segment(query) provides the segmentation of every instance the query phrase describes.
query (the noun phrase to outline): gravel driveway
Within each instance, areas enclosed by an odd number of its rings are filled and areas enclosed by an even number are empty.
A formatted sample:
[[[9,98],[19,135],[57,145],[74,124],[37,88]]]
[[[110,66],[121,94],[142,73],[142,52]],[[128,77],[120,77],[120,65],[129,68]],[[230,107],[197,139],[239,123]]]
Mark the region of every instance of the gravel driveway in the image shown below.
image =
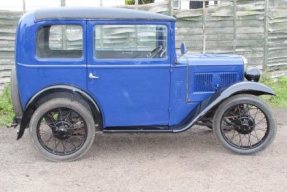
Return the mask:
[[[255,155],[245,156],[233,154],[225,150],[216,139],[212,132],[207,129],[196,127],[189,131],[178,134],[97,134],[95,143],[89,153],[82,159],[76,162],[60,163],[55,163],[44,160],[33,147],[27,131],[21,140],[15,141],[16,129],[0,128],[0,191],[19,191],[23,192],[30,191],[40,192],[75,191],[105,191],[109,192],[118,191],[128,192],[145,191],[153,192],[160,191],[174,191],[178,192],[201,191],[226,191],[230,192],[269,191],[287,191],[287,109],[276,109],[274,112],[278,122],[278,131],[274,143],[264,151]]]

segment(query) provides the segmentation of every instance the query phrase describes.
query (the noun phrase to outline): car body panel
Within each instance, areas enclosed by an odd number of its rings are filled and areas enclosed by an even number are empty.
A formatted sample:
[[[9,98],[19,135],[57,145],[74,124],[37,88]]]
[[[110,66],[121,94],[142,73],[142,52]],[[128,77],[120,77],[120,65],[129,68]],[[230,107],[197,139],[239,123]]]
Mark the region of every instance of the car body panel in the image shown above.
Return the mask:
[[[242,64],[242,57],[234,55],[201,54],[192,54],[188,53],[177,58],[177,63],[172,66],[171,89],[171,113],[170,126],[174,126],[181,123],[195,107],[218,91],[243,80],[244,68]]]
[[[168,54],[166,58],[159,59],[153,58],[131,59],[97,59],[94,55],[94,43],[88,43],[88,57],[87,74],[93,74],[99,78],[95,79],[91,79],[87,77],[88,90],[94,95],[101,104],[104,116],[105,116],[104,127],[127,126],[165,125],[168,125],[169,121],[169,104],[170,80],[171,56]],[[88,21],[88,39],[94,39],[94,27],[98,25],[151,25],[165,25],[167,29],[167,37],[172,37],[170,30],[170,22],[129,21],[123,20],[119,21]],[[171,39],[167,38],[167,45],[168,53],[171,52],[169,49],[173,43]]]
[[[56,20],[43,21],[34,23],[34,19],[32,15],[27,15],[27,22],[20,21],[20,27],[24,28],[17,34],[17,44],[19,48],[16,55],[16,67],[19,92],[22,105],[23,109],[27,108],[27,104],[32,97],[38,92],[48,87],[61,84],[66,85],[72,85],[76,87],[80,87],[81,89],[86,90],[86,64],[87,62],[85,54],[85,49],[83,49],[83,54],[82,58],[76,59],[48,59],[38,58],[36,54],[36,34],[39,28],[46,25],[55,24],[66,24],[70,25],[74,24],[79,25],[83,27],[83,39],[85,39],[86,29],[86,21],[82,21],[76,20],[72,21]],[[83,41],[83,47],[86,47],[86,41]]]
[[[84,93],[92,98],[92,102],[101,114],[103,123],[102,125],[103,131],[120,131],[173,132],[179,132],[185,130],[191,126],[203,115],[214,106],[224,100],[228,95],[240,93],[244,91],[254,94],[272,94],[270,90],[258,83],[241,84],[244,80],[244,59],[237,55],[215,54],[196,54],[192,53],[176,54],[175,45],[175,20],[170,17],[164,17],[152,14],[147,19],[143,18],[145,14],[138,15],[139,19],[123,17],[113,19],[102,11],[97,17],[108,17],[92,19],[93,13],[80,13],[88,18],[80,18],[70,10],[60,14],[60,18],[53,18],[54,11],[48,11],[49,15],[45,19],[45,14],[39,14],[35,20],[35,12],[29,12],[22,17],[19,22],[16,37],[16,71],[20,101],[25,119],[21,124],[21,133],[27,127],[34,109],[34,104],[37,96],[42,95],[43,91],[48,93],[56,87],[62,87],[61,90],[66,90]],[[141,59],[98,59],[94,57],[94,25],[139,25],[156,24],[165,25],[167,29],[167,57],[158,59],[145,58]],[[39,28],[46,25],[61,25],[82,25],[83,35],[83,50],[81,58],[71,59],[44,59],[36,57],[36,35]],[[139,127],[136,129],[126,129],[122,127]]]

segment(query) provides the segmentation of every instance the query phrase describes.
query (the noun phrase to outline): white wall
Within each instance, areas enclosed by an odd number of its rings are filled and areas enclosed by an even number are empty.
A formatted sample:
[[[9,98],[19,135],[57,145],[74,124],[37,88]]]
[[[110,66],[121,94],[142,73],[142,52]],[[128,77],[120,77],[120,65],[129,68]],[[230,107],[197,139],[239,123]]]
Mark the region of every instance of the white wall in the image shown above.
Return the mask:
[[[25,0],[26,4],[26,10],[31,10],[39,8],[50,7],[59,7],[61,3],[61,0]],[[23,9],[23,0],[0,0],[0,10],[13,10],[22,11]],[[101,0],[66,0],[66,6],[94,6],[98,7],[100,6],[100,2]],[[102,0],[102,2],[103,6],[108,6],[106,7],[113,6],[123,5],[125,4],[125,0]]]
[[[188,1],[184,0],[186,1],[181,1],[181,9],[189,9],[189,1]]]
[[[31,10],[39,8],[50,7],[59,7],[61,3],[61,0],[25,0],[26,4],[26,10]],[[23,0],[0,0],[0,10],[13,10],[22,11],[23,9]],[[94,6],[98,7],[100,6],[100,2],[101,0],[66,0],[66,6]],[[102,0],[102,4],[102,5],[106,7],[123,5],[125,4],[125,0]],[[181,9],[189,9],[189,1],[187,0],[182,0],[181,3]],[[155,0],[155,3],[167,1],[168,0]]]

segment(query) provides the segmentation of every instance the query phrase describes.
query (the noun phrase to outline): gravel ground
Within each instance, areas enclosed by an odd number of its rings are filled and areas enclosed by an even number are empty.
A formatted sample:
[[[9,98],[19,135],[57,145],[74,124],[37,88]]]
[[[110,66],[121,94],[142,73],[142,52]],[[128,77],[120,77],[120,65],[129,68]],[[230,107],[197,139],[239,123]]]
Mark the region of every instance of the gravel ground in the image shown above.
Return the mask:
[[[278,123],[278,130],[277,135],[272,145],[264,151],[254,155],[244,156],[231,153],[224,149],[216,139],[212,131],[197,127],[189,131],[178,134],[97,134],[95,143],[89,153],[81,160],[74,162],[55,163],[44,160],[33,147],[27,131],[21,140],[15,141],[16,129],[0,128],[0,191],[19,191],[23,192],[30,191],[40,192],[75,191],[106,191],[110,192],[117,191],[130,192],[143,191],[174,191],[178,192],[197,191],[235,191],[273,191],[287,192],[287,109],[275,109],[274,113]]]

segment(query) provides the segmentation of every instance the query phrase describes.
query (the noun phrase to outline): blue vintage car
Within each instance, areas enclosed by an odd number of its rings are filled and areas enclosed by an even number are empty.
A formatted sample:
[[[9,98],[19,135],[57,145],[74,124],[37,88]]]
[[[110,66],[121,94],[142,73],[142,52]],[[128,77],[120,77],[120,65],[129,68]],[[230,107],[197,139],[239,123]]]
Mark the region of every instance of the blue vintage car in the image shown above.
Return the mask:
[[[169,16],[141,11],[116,8],[54,8],[33,11],[25,14],[19,21],[16,37],[16,56],[15,67],[12,71],[12,95],[15,113],[15,126],[19,124],[18,133],[18,140],[22,137],[25,129],[29,127],[30,135],[35,146],[45,158],[55,161],[74,160],[83,156],[90,148],[94,140],[96,131],[107,133],[150,133],[177,133],[187,130],[196,124],[206,126],[214,131],[223,146],[232,151],[243,154],[248,154],[260,151],[271,143],[276,133],[276,125],[269,107],[256,96],[263,95],[276,95],[270,88],[258,82],[260,75],[260,70],[254,69],[246,70],[245,66],[247,61],[244,57],[237,55],[211,54],[192,54],[187,52],[183,43],[178,54],[175,47],[175,18]]]

